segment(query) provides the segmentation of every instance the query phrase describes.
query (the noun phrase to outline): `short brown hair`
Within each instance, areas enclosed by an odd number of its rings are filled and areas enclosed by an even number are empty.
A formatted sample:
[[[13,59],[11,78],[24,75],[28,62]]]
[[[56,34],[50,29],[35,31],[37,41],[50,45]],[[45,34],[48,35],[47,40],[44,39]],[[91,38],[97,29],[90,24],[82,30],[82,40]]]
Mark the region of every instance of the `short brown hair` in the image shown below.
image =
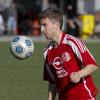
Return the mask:
[[[58,21],[60,25],[60,29],[62,29],[63,21],[63,15],[61,11],[55,8],[47,8],[47,9],[43,11],[40,15],[40,19],[47,18],[51,19],[52,20]]]

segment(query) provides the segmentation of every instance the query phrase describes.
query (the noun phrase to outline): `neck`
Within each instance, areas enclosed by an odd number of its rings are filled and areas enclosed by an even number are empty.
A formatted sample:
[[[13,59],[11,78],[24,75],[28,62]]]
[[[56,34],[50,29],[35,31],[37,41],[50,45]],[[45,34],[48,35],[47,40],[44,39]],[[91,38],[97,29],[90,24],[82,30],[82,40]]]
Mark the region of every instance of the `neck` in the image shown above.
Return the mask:
[[[53,41],[55,41],[59,46],[62,36],[62,31],[60,31],[54,34],[56,35],[53,37]]]

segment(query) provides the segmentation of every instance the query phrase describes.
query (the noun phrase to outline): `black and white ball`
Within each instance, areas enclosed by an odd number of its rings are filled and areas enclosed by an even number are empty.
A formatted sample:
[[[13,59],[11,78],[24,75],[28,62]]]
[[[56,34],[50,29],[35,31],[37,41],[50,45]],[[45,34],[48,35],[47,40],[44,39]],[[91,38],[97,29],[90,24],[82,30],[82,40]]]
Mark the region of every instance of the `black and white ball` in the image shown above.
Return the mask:
[[[12,55],[19,59],[25,59],[31,57],[34,51],[34,45],[32,41],[29,37],[25,36],[16,36],[11,40],[10,47],[10,48]]]

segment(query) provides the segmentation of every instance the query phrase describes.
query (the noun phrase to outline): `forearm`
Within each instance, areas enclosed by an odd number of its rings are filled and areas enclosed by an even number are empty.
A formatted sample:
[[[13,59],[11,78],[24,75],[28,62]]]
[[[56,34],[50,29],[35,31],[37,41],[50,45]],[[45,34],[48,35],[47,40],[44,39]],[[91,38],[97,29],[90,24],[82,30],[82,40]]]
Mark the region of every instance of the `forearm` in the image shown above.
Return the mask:
[[[83,78],[81,77],[85,77],[89,75],[95,71],[98,67],[95,65],[91,64],[86,66],[78,72],[80,77]]]
[[[48,88],[48,100],[55,100],[57,89],[56,90],[56,85],[51,83],[49,83]]]
[[[84,67],[84,68],[77,72],[75,72],[71,73],[70,78],[71,82],[77,83],[81,80],[80,79],[89,75],[93,72],[98,68],[96,65],[91,64]]]

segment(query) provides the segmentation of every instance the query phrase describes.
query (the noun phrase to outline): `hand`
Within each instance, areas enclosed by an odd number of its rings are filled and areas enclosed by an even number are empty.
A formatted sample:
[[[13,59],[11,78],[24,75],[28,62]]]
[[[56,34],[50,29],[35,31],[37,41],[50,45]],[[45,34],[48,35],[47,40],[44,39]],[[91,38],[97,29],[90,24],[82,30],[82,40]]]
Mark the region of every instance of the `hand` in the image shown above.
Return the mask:
[[[73,72],[72,74],[71,72],[70,78],[71,82],[76,83],[78,83],[79,82],[81,78],[78,72]]]

